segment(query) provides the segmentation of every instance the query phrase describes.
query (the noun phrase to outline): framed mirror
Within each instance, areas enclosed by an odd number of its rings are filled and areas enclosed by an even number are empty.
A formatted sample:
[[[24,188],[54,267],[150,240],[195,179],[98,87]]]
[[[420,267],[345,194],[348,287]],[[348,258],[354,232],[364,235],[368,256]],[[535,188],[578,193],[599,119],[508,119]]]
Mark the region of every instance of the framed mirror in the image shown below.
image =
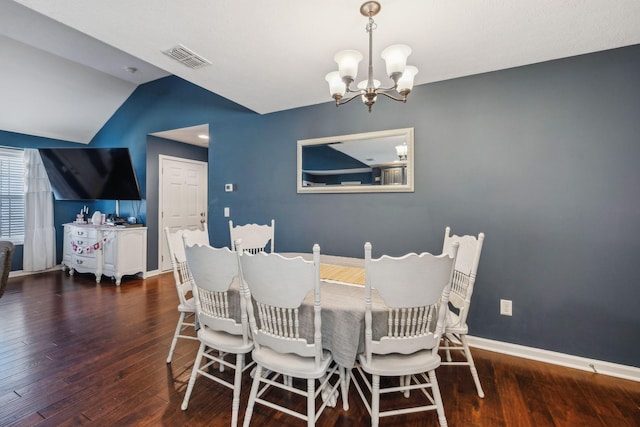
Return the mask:
[[[297,193],[349,193],[372,192],[414,192],[414,132],[413,128],[398,129],[302,140],[297,141]]]

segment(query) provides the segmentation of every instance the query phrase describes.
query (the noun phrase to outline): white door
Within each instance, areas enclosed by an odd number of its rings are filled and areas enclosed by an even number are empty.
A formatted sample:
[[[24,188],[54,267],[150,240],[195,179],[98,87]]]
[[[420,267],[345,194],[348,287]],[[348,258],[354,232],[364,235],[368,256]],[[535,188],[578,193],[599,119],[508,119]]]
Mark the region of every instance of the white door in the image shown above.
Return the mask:
[[[199,161],[159,155],[159,246],[159,265],[161,271],[171,270],[171,265],[164,230],[168,226],[170,230],[187,229],[202,229],[202,225],[207,219],[207,163]]]

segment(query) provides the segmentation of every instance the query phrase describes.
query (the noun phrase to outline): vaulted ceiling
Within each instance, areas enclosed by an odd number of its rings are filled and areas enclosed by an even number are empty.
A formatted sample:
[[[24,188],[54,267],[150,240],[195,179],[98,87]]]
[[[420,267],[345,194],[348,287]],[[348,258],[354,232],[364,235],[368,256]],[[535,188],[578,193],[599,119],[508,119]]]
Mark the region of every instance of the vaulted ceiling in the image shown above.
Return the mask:
[[[324,75],[337,68],[332,56],[339,50],[352,48],[366,55],[360,66],[360,76],[364,75],[367,49],[366,19],[358,11],[363,0],[327,0],[320,2],[281,0],[262,2],[251,0],[201,0],[160,2],[153,0],[97,0],[80,2],[76,0],[3,0],[0,4],[0,49],[3,53],[0,74],[0,129],[87,144],[139,84],[173,74],[236,102],[261,114],[331,101]],[[636,0],[457,0],[381,0],[382,10],[375,18],[377,25],[373,38],[374,73],[383,81],[384,68],[379,52],[389,44],[406,43],[414,49],[408,62],[419,68],[416,85],[567,57],[640,43],[640,3]],[[212,63],[197,69],[189,68],[163,52],[180,44]]]

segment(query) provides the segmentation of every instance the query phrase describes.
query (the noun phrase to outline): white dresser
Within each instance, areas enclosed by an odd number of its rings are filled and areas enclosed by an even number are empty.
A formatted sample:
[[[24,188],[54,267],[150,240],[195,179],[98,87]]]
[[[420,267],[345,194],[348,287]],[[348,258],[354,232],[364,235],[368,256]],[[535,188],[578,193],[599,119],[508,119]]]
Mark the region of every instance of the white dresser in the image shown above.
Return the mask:
[[[76,271],[83,273],[93,273],[96,277],[96,282],[100,283],[103,274],[115,280],[116,285],[120,285],[122,276],[140,273],[144,276],[146,272],[147,252],[147,227],[128,227],[99,226],[84,224],[64,223],[63,268],[68,268],[71,275]]]

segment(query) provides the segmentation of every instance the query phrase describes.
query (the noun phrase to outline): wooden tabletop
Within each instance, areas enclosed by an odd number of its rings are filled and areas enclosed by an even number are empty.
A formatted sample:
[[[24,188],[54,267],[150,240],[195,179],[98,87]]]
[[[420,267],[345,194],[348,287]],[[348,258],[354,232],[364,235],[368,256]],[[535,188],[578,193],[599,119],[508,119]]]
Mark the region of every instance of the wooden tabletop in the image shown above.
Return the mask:
[[[331,264],[325,264],[321,263],[320,268],[320,278],[323,280],[329,280],[334,281],[365,286],[365,272],[363,268]]]
[[[323,280],[343,283],[360,285],[365,286],[364,260],[356,258],[329,255],[321,254],[320,277]],[[312,254],[304,253],[280,253],[286,257],[291,257],[300,256],[308,260],[312,260]]]

